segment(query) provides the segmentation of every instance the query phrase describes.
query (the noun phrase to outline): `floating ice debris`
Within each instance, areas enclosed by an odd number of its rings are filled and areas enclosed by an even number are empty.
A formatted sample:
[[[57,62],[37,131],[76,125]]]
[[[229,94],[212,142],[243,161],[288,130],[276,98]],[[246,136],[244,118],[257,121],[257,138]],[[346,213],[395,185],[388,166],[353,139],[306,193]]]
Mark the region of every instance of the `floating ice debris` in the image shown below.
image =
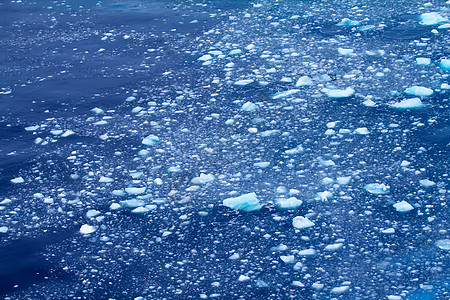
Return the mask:
[[[260,168],[267,168],[270,164],[270,162],[257,162],[259,163],[254,163],[254,166]]]
[[[159,137],[158,137],[155,135],[149,135],[142,140],[142,144],[149,146],[153,146],[155,144],[159,142]]]
[[[109,177],[101,176],[99,180],[100,183],[109,183],[114,182],[114,179]]]
[[[244,80],[239,80],[234,82],[234,85],[241,86],[245,86],[254,82],[254,80],[252,79],[242,79]]]
[[[127,97],[125,101],[127,102],[131,102],[136,100],[137,98],[134,96],[131,96]]]
[[[293,219],[293,226],[296,228],[300,229],[304,229],[312,227],[316,224],[315,223],[311,221],[306,217],[300,216],[298,216]]]
[[[442,59],[439,64],[439,65],[442,69],[450,71],[450,59]]]
[[[296,87],[309,86],[313,84],[313,80],[308,76],[301,76],[297,81],[295,85]]]
[[[330,160],[320,160],[320,164],[325,167],[335,166],[336,165],[334,161]]]
[[[395,229],[393,228],[388,228],[380,231],[383,233],[386,234],[391,234],[395,233]]]
[[[211,55],[207,54],[204,55],[198,58],[199,61],[207,61],[212,59],[213,57]]]
[[[303,201],[295,197],[291,197],[287,199],[281,198],[274,200],[276,201],[276,205],[279,209],[284,210],[293,210],[297,209],[302,205]]]
[[[409,204],[409,203],[405,201],[403,201],[393,204],[393,206],[396,210],[396,211],[404,213],[404,212],[408,212],[414,209],[414,207]]]
[[[292,82],[292,78],[290,77],[283,77],[280,81],[280,82],[287,83],[291,83]]]
[[[317,251],[314,249],[306,249],[304,250],[300,250],[298,253],[298,255],[303,256],[312,256],[316,255]]]
[[[41,127],[38,125],[34,125],[36,126],[31,126],[25,127],[25,130],[28,131],[35,131],[39,129]]]
[[[450,251],[450,239],[443,239],[436,241],[435,245],[439,248],[443,250],[445,250]]]
[[[292,282],[292,286],[299,287],[305,287],[305,285],[300,281],[295,280],[293,281]]]
[[[12,182],[10,183],[18,184],[23,183],[26,181],[21,177],[16,177],[16,178],[9,180]]]
[[[149,209],[146,207],[141,206],[139,207],[138,207],[132,210],[131,213],[136,214],[143,214],[149,212]]]
[[[91,108],[91,112],[95,114],[103,114],[104,112],[104,110],[96,107],[92,109]]]
[[[447,22],[448,20],[448,18],[444,17],[439,14],[435,12],[431,12],[429,13],[425,13],[421,14],[419,18],[421,26],[422,25],[428,25],[426,26],[441,24],[439,23]]]
[[[436,185],[436,183],[428,179],[423,179],[419,181],[420,185],[424,187],[430,187]]]
[[[364,186],[364,189],[368,192],[372,194],[380,195],[384,194],[388,194],[390,192],[390,188],[384,184],[375,183],[371,183]]]
[[[343,185],[344,185],[348,184],[351,179],[351,176],[347,176],[345,177],[337,177],[337,180],[338,184]]]
[[[328,251],[335,251],[343,247],[343,243],[333,243],[335,244],[330,244],[325,247],[325,250]]]
[[[411,99],[406,99],[392,105],[393,108],[401,110],[416,109],[421,108],[424,106],[420,98],[409,98]]]
[[[324,202],[329,200],[329,199],[333,198],[333,194],[329,191],[326,191],[322,192],[318,192],[316,197],[315,199],[319,201],[324,201]]]
[[[431,59],[430,58],[418,57],[420,58],[416,58],[416,64],[419,65],[425,66],[426,65],[430,65],[431,61]]]
[[[244,111],[249,112],[257,110],[259,107],[255,104],[251,102],[247,102],[243,104],[241,108]]]
[[[422,97],[429,96],[433,94],[433,90],[425,87],[417,86],[413,86],[408,88],[403,91],[407,94],[415,96]]]
[[[238,55],[242,53],[242,50],[240,49],[234,49],[230,51],[229,54],[230,55]]]
[[[223,205],[230,208],[241,211],[247,212],[256,211],[262,208],[262,206],[260,202],[255,193],[249,193],[240,196],[223,200]]]
[[[345,26],[343,27],[347,26],[350,27],[354,26],[358,26],[360,23],[359,21],[355,21],[348,19],[350,18],[345,18],[340,21],[340,22],[335,25],[340,26]]]
[[[321,90],[324,93],[329,97],[334,98],[344,98],[351,97],[355,92],[354,88],[348,87],[345,89],[331,89],[325,88]]]
[[[375,107],[376,105],[377,104],[373,101],[369,99],[367,101],[366,99],[363,103],[363,105],[367,106],[368,107]]]
[[[283,256],[284,255],[280,256],[280,259],[285,263],[291,263],[295,262],[295,256],[293,255],[289,255]]]
[[[146,205],[144,204],[146,203],[142,200],[138,199],[130,199],[128,200],[120,201],[120,206],[124,208],[135,208]]]
[[[265,281],[261,280],[256,280],[256,286],[259,288],[266,288],[270,287],[269,284],[268,285]],[[254,7],[256,7],[255,5]]]
[[[199,177],[196,177],[191,180],[191,183],[196,184],[205,184],[211,182],[215,180],[215,176],[212,174],[207,174],[201,173]]]
[[[129,188],[125,188],[125,192],[130,195],[137,195],[142,194],[146,191],[146,187],[127,187]]]
[[[357,134],[364,135],[366,135],[370,133],[368,129],[366,127],[363,127],[355,129],[355,131],[353,131]]]
[[[302,154],[304,152],[304,148],[300,145],[296,147],[295,148],[286,150],[285,153],[285,154],[290,155]]]
[[[9,229],[7,226],[1,226],[0,229],[0,233],[7,233]]]
[[[317,290],[322,290],[324,288],[324,284],[318,283],[320,282],[316,282],[311,285],[311,286],[313,289],[319,291]]]
[[[376,28],[376,26],[374,25],[366,25],[362,26],[357,30],[362,31],[368,31]]]
[[[338,51],[339,54],[344,56],[353,54],[354,50],[353,49],[349,49],[341,48],[339,47],[337,51]]]
[[[322,180],[322,184],[329,185],[327,184],[332,184],[334,181],[332,178],[328,177],[324,177]]]
[[[331,291],[331,293],[336,294],[340,294],[344,293],[349,290],[349,286],[340,286],[338,287],[334,287]]]
[[[250,277],[244,275],[240,275],[238,279],[238,281],[242,282],[250,280]]]
[[[91,218],[95,217],[101,214],[101,212],[97,210],[93,209],[89,210],[86,214],[86,217]]]
[[[80,231],[81,234],[89,234],[94,232],[98,229],[97,228],[96,226],[92,226],[85,224],[81,226]]]
[[[117,203],[112,203],[109,208],[111,209],[109,210],[117,210],[121,208],[121,205]]]
[[[389,300],[402,300],[402,297],[397,295],[388,295],[387,298]]]
[[[173,173],[178,173],[182,171],[182,169],[180,167],[176,166],[170,166],[167,170],[168,172]]]
[[[75,132],[71,130],[67,130],[60,136],[63,137],[68,137],[75,134]]]
[[[297,94],[297,93],[301,91],[298,89],[290,89],[292,90],[282,91],[284,92],[279,92],[271,96],[272,99],[276,100],[284,98]]]

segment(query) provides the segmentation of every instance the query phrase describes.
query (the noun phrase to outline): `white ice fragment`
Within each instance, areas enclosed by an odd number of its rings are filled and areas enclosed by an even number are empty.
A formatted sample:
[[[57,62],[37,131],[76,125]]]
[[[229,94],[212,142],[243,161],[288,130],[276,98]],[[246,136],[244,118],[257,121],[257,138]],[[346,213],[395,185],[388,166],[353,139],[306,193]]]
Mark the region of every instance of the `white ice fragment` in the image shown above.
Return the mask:
[[[115,196],[125,196],[126,194],[124,190],[113,190],[111,193]]]
[[[260,202],[255,193],[249,193],[240,196],[223,200],[223,205],[230,208],[241,211],[248,212],[256,211],[262,208],[262,206]]]
[[[419,65],[423,66],[430,65],[431,61],[431,60],[432,59],[423,57],[420,57],[416,58],[416,64]]]
[[[340,294],[344,293],[349,290],[349,286],[340,286],[338,287],[334,287],[331,291],[331,293],[336,294]]]
[[[336,165],[334,161],[330,160],[320,160],[320,164],[325,167],[329,167],[334,166]]]
[[[81,234],[89,234],[94,232],[98,229],[97,228],[96,226],[92,226],[85,224],[81,226],[80,231]]]
[[[387,298],[389,300],[401,300],[402,298],[401,296],[395,295],[388,295]]]
[[[101,109],[96,107],[92,109],[91,108],[91,112],[98,115],[98,114],[102,114],[104,113],[103,109]]]
[[[416,109],[421,108],[424,106],[420,98],[409,98],[411,99],[406,99],[392,105],[393,108],[401,110]]]
[[[328,177],[324,177],[322,180],[322,184],[329,185],[327,184],[332,184],[334,181],[332,178]]]
[[[38,125],[34,125],[36,126],[31,126],[25,127],[25,130],[28,131],[35,131],[39,129],[41,127]]]
[[[351,176],[347,176],[345,177],[337,177],[337,180],[338,184],[343,185],[344,185],[348,184],[351,178]]]
[[[228,259],[233,260],[239,259],[240,257],[239,253],[235,253],[229,257],[228,258]]]
[[[276,93],[271,96],[271,98],[275,100],[282,99],[288,97],[289,97],[296,94],[300,92],[300,90],[298,89],[292,89],[290,90],[284,91]]]
[[[450,59],[442,59],[439,64],[442,69],[450,71]]]
[[[300,281],[294,280],[293,282],[292,280],[292,285],[296,287],[305,287],[305,285]]]
[[[437,241],[436,241],[435,245],[439,248],[443,250],[450,251],[450,239],[442,239]]]
[[[343,247],[343,243],[333,243],[335,244],[330,244],[325,247],[325,250],[328,251],[335,251]]]
[[[315,223],[311,221],[306,217],[300,216],[298,216],[293,219],[293,226],[296,228],[300,229],[304,229],[312,227],[316,224]]]
[[[280,82],[287,83],[291,83],[292,82],[292,78],[290,77],[283,77],[280,81]]]
[[[252,79],[242,79],[244,80],[239,80],[234,82],[234,85],[241,86],[245,86],[254,82],[254,80]]]
[[[366,127],[363,127],[355,129],[355,131],[353,131],[357,134],[364,135],[366,135],[370,133],[368,129]]]
[[[257,162],[259,163],[254,163],[254,166],[260,168],[267,168],[270,164],[270,162]]]
[[[382,233],[387,234],[391,234],[395,233],[395,229],[393,228],[389,228],[381,230]]]
[[[244,275],[240,275],[238,279],[238,281],[242,282],[250,280],[250,277]]]
[[[400,165],[400,166],[405,167],[409,166],[411,163],[405,160],[403,160]]]
[[[242,53],[242,50],[240,49],[234,49],[230,51],[229,54],[230,55],[238,55]]]
[[[117,210],[121,208],[121,205],[117,203],[112,203],[109,208],[111,209],[109,210]]]
[[[132,210],[131,213],[138,214],[143,214],[149,212],[149,209],[146,207],[141,206],[139,207],[138,207]]]
[[[142,194],[146,191],[146,187],[127,187],[129,188],[125,188],[125,192],[130,195],[137,195]]]
[[[304,148],[300,145],[296,147],[295,148],[286,150],[285,153],[285,154],[290,155],[302,154],[304,152]]]
[[[196,177],[191,180],[191,183],[196,184],[205,184],[209,182],[211,182],[215,180],[215,176],[212,174],[207,174],[201,173],[199,177]]]
[[[208,54],[206,54],[198,58],[199,61],[207,61],[212,59],[212,56]]]
[[[63,137],[68,137],[75,134],[75,132],[71,130],[67,130],[60,136]]]
[[[131,102],[136,100],[137,98],[134,96],[131,96],[127,97],[125,101],[127,102]]]
[[[403,201],[393,204],[393,206],[396,210],[397,211],[403,213],[408,212],[414,209],[414,207],[407,202],[406,201]]]
[[[344,56],[353,54],[354,50],[353,49],[349,49],[341,48],[339,47],[337,51],[338,51],[339,54]]]
[[[320,282],[316,282],[314,283],[313,283],[311,287],[315,290],[322,290],[324,288],[324,284],[318,283]]]
[[[344,89],[335,89],[323,88],[321,91],[331,98],[337,98],[335,99],[351,97],[355,92],[354,88],[348,87]]]
[[[333,196],[333,194],[329,191],[326,191],[322,192],[318,192],[316,198],[315,198],[316,200],[325,202],[332,198]]]
[[[421,26],[422,25],[427,25],[427,26],[431,25],[435,25],[449,21],[447,17],[444,17],[439,14],[435,12],[431,12],[429,13],[425,13],[421,14],[419,18]]]
[[[249,112],[254,111],[258,109],[258,105],[255,104],[251,102],[247,102],[243,104],[241,108],[244,111]]]
[[[312,256],[316,255],[317,251],[314,249],[306,249],[304,250],[300,250],[298,253],[298,255],[303,256]]]
[[[308,76],[301,76],[297,81],[295,85],[296,87],[309,86],[313,84],[313,80]]]
[[[86,214],[86,217],[91,218],[95,217],[101,214],[101,212],[97,210],[93,209],[89,210]]]
[[[23,183],[26,181],[21,177],[16,177],[16,178],[9,180],[12,182],[10,183],[18,184]]]
[[[156,178],[154,181],[155,184],[159,185],[163,185],[163,180],[160,178]]]
[[[4,233],[3,234],[8,232],[9,228],[6,226],[1,226],[0,229],[0,233]]]
[[[56,136],[61,135],[63,132],[64,131],[59,129],[57,130],[51,130],[50,133]]]
[[[142,144],[149,146],[153,146],[155,144],[159,142],[159,137],[158,137],[155,135],[149,135],[142,140]]]
[[[423,179],[419,181],[420,185],[424,187],[430,187],[436,185],[436,183],[428,179]]]
[[[279,209],[284,210],[293,210],[297,209],[302,205],[303,201],[295,197],[291,197],[287,199],[282,198],[276,199],[276,205]]]
[[[384,184],[375,183],[372,183],[365,185],[364,188],[369,193],[378,195],[387,194],[390,192],[390,188]]]
[[[413,86],[408,88],[403,91],[407,94],[419,97],[423,97],[432,95],[434,92],[433,90],[425,87],[419,86]]]
[[[280,256],[280,259],[285,263],[294,263],[295,261],[295,256],[293,255],[289,255],[283,256],[284,255]]]
[[[121,207],[128,208],[135,208],[146,205],[144,204],[146,203],[142,200],[138,199],[131,199],[127,200],[121,201],[120,202]]]
[[[99,180],[100,183],[109,183],[114,182],[114,179],[109,177],[101,176]]]
[[[131,111],[131,113],[136,114],[143,110],[144,108],[140,106],[138,106],[134,107]]]
[[[335,25],[340,26],[346,27],[346,26],[350,27],[357,26],[361,23],[359,21],[355,21],[348,19],[350,18],[345,18],[340,21],[340,22]]]
[[[369,99],[367,101],[366,99],[363,103],[363,105],[367,106],[368,107],[375,107],[376,105],[377,104],[373,101]]]

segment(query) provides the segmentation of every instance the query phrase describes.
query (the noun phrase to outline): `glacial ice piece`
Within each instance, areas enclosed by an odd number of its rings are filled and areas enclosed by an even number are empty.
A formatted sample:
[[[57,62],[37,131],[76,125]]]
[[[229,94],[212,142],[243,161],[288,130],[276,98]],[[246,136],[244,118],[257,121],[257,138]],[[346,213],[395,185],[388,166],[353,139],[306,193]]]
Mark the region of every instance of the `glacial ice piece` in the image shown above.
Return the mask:
[[[16,177],[16,178],[9,180],[12,182],[10,183],[18,184],[23,183],[26,181],[21,177]]]
[[[87,224],[85,224],[81,226],[80,231],[81,234],[89,234],[94,232],[98,229],[97,228],[96,226],[91,226]]]
[[[429,58],[419,57],[417,58],[416,59],[416,64],[419,65],[423,66],[430,65],[431,61],[431,59]]]
[[[363,127],[355,129],[355,133],[358,134],[362,135],[366,135],[370,133],[368,129],[366,127]]]
[[[144,204],[146,203],[142,200],[138,199],[131,199],[127,200],[121,201],[120,202],[121,207],[126,208],[135,208],[146,205]]]
[[[315,198],[316,200],[325,202],[332,198],[333,198],[333,194],[329,191],[326,191],[322,192],[318,192],[316,197]]]
[[[254,80],[252,79],[242,79],[244,80],[239,80],[234,82],[234,85],[241,86],[245,86],[254,82]]]
[[[364,186],[364,189],[368,192],[372,194],[379,195],[387,194],[390,192],[390,188],[384,184],[375,183],[371,183]]]
[[[406,201],[403,201],[396,203],[392,206],[397,210],[395,211],[403,213],[408,212],[414,209],[414,207],[407,202]]]
[[[138,207],[137,207],[131,211],[131,213],[136,214],[143,214],[149,212],[149,209],[146,207],[140,206]]]
[[[406,89],[404,90],[405,94],[408,94],[414,96],[420,97],[431,96],[434,92],[433,90],[425,87],[419,86],[413,86]]]
[[[351,179],[351,176],[346,176],[344,177],[337,177],[337,180],[338,184],[343,185],[344,185],[348,184]]]
[[[295,261],[295,256],[293,255],[281,255],[280,258],[284,263],[294,263]]]
[[[311,249],[300,250],[298,253],[298,255],[303,256],[312,256],[316,255],[317,251],[315,249],[309,248]]]
[[[282,91],[284,92],[279,92],[271,96],[272,99],[276,100],[288,97],[296,94],[300,92],[300,90],[298,89],[290,89],[292,90]]]
[[[251,102],[247,102],[243,104],[241,108],[243,111],[250,112],[257,110],[259,108],[258,105],[255,104]]]
[[[158,142],[159,142],[160,138],[155,135],[149,135],[142,140],[142,144],[149,146],[152,146]]]
[[[254,163],[254,166],[260,168],[267,168],[270,164],[270,162],[257,162],[259,163]]]
[[[345,18],[340,21],[340,22],[336,24],[337,26],[348,27],[358,26],[360,23],[359,21],[355,21],[348,19],[350,18]]]
[[[450,71],[450,59],[442,59],[439,64],[440,67],[445,70]]]
[[[300,145],[296,147],[295,148],[286,150],[285,153],[288,155],[302,154],[304,152],[304,148]]]
[[[295,85],[296,87],[309,86],[313,84],[313,80],[308,76],[303,76],[299,78]]]
[[[448,20],[448,18],[444,17],[439,14],[435,12],[431,12],[429,13],[425,13],[421,14],[419,18],[421,26],[422,25],[427,25],[425,26],[435,25],[449,21]]]
[[[448,251],[450,251],[450,239],[442,239],[437,241],[436,241],[435,245],[440,249]]]
[[[402,110],[406,110],[422,108],[424,106],[420,98],[409,98],[411,99],[406,99],[392,105],[393,108],[395,109]]]
[[[330,244],[325,247],[324,249],[327,251],[335,251],[343,247],[343,243],[333,243],[335,244]]]
[[[311,221],[306,217],[300,216],[298,216],[293,219],[293,226],[296,228],[300,229],[304,229],[312,227],[316,224],[315,223]]]
[[[100,183],[110,183],[114,182],[114,179],[109,177],[101,176],[99,180]]]
[[[207,61],[212,59],[212,56],[208,54],[206,54],[198,58],[199,61]]]
[[[191,183],[196,184],[205,184],[211,182],[215,180],[215,176],[212,174],[207,174],[201,173],[199,177],[196,177],[191,180]]]
[[[344,56],[353,54],[354,50],[352,49],[348,49],[339,47],[338,50],[337,50],[339,54]]]
[[[7,226],[1,226],[0,229],[0,233],[7,233],[9,229]]]
[[[341,286],[337,287],[334,287],[331,291],[332,294],[340,294],[344,293],[349,290],[349,286]]]
[[[230,208],[241,211],[245,212],[249,212],[256,211],[262,208],[262,206],[260,202],[255,193],[247,193],[249,194],[244,194],[240,196],[223,200],[223,205]]]
[[[436,183],[435,182],[428,179],[423,179],[419,181],[420,185],[424,187],[430,187],[436,185]]]
[[[125,188],[125,192],[130,195],[137,195],[142,194],[146,191],[146,187],[127,187],[129,188]]]
[[[276,202],[276,206],[281,210],[293,210],[297,209],[302,205],[303,201],[295,197],[291,197],[287,199],[281,198],[275,200]]]
[[[352,96],[355,92],[354,88],[348,87],[345,89],[335,89],[323,88],[321,91],[327,95],[328,97],[333,98],[339,99],[340,98],[347,98]]]

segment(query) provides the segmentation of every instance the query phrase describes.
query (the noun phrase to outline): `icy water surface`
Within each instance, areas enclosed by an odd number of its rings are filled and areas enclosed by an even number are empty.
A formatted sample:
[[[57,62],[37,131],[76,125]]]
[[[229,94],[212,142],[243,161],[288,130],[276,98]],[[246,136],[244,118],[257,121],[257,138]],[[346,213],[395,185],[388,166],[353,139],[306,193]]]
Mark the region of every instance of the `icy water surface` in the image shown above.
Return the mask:
[[[450,122],[449,98],[450,80],[450,1],[286,1],[243,1],[233,0],[153,1],[149,0],[57,1],[1,1],[0,6],[0,286],[1,299],[450,299],[450,212]]]

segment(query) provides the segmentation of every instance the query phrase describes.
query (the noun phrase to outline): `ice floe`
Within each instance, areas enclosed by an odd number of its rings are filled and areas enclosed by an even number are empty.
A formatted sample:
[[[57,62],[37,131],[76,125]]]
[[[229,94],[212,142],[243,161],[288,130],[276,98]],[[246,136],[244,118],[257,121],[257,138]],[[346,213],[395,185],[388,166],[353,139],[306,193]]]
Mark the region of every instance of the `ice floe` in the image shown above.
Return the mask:
[[[380,195],[387,194],[390,192],[390,188],[384,184],[375,183],[371,183],[366,185],[365,184],[364,188],[366,191],[372,194]]]
[[[321,91],[331,98],[347,98],[352,96],[355,92],[354,88],[348,87],[344,89],[335,89],[323,88]]]
[[[312,227],[316,224],[315,223],[311,221],[306,217],[300,216],[298,216],[293,219],[293,226],[296,228],[300,229],[304,229]]]
[[[256,194],[254,193],[247,193],[249,194],[244,194],[240,196],[223,200],[223,205],[230,208],[241,211],[246,212],[256,211],[262,208],[262,206]]]
[[[421,108],[424,106],[420,98],[409,98],[411,99],[406,99],[392,105],[393,108],[400,110],[416,109]]]
[[[420,86],[414,86],[407,88],[404,92],[409,95],[421,97],[430,96],[435,92],[432,89]]]
[[[291,197],[287,199],[283,198],[279,198],[275,200],[277,208],[281,209],[282,210],[293,210],[297,209],[302,205],[303,201],[295,197]]]
[[[408,212],[414,209],[414,207],[412,205],[405,201],[403,201],[393,204],[393,206],[396,210],[397,211],[403,213]]]
[[[428,12],[430,13],[425,13],[421,14],[419,18],[421,26],[422,25],[427,25],[427,26],[440,24],[448,21],[448,17],[444,17],[439,14],[435,12]]]

